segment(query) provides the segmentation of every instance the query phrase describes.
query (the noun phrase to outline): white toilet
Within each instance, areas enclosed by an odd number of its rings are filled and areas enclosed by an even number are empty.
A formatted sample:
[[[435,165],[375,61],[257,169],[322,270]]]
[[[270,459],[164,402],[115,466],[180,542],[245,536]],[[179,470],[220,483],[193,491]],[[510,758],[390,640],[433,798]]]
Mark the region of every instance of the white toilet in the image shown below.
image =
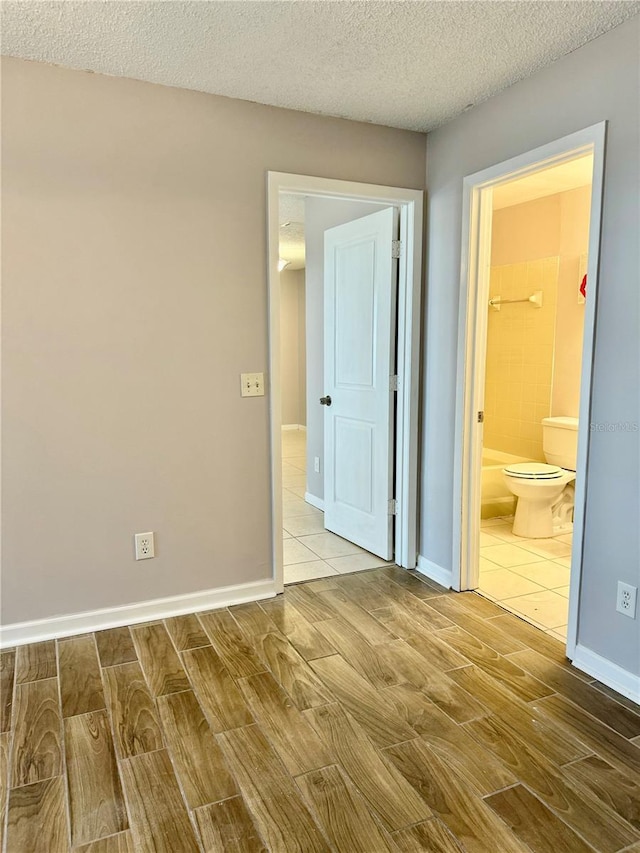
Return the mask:
[[[513,534],[526,538],[547,538],[572,531],[574,499],[574,485],[577,454],[578,419],[567,417],[549,417],[542,420],[543,436],[543,449],[547,464],[535,462],[517,463],[503,468],[503,474],[508,488],[518,498],[513,527]]]

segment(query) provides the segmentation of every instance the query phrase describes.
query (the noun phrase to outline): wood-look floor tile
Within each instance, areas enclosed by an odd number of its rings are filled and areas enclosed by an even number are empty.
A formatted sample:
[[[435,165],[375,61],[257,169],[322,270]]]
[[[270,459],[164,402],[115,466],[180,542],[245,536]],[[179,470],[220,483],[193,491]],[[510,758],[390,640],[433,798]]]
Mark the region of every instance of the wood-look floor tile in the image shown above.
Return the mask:
[[[387,700],[338,655],[312,661],[311,665],[331,691],[362,726],[374,742],[380,747],[386,746],[416,737],[417,733],[404,722],[389,700]]]
[[[169,750],[189,808],[193,809],[234,796],[239,792],[225,762],[219,746],[192,691],[187,691],[158,697],[158,708]]]
[[[316,658],[334,654],[336,650],[330,644],[290,601],[281,596],[275,599],[260,603],[261,608],[275,624],[277,631],[281,632],[298,653],[307,661]]]
[[[629,772],[640,774],[640,748],[587,713],[562,696],[555,695],[539,701],[530,706],[531,711],[539,714],[541,720],[559,730],[559,735],[564,738],[578,738],[585,748],[585,752],[594,752],[624,773]]]
[[[133,662],[106,668],[103,672],[107,702],[114,733],[116,746],[120,757],[125,758],[160,749],[164,746],[160,725],[157,715],[155,705],[148,688],[139,663]]]
[[[62,773],[61,721],[59,703],[57,679],[54,678],[15,685],[16,705],[14,709],[14,731],[11,766],[11,787],[17,787],[44,780]]]
[[[199,853],[199,847],[168,756],[165,749],[128,758],[120,763],[121,773],[131,821],[131,829],[136,853],[169,853]]]
[[[210,645],[210,641],[207,635],[195,614],[188,614],[165,619],[165,625],[176,647],[179,652],[208,645]]]
[[[427,821],[397,832],[392,835],[392,839],[402,853],[422,853],[427,850],[431,853],[461,853],[461,848],[457,843],[451,833],[439,819],[434,818]]]
[[[239,685],[255,718],[267,736],[290,773],[295,776],[331,764],[333,758],[309,723],[278,684],[270,673],[262,673],[239,681]]]
[[[372,853],[372,851],[393,851],[397,849],[386,832],[379,827],[359,793],[337,766],[333,765],[299,776],[296,780],[306,799],[332,845],[338,853]]]
[[[60,687],[63,717],[67,717],[105,708],[105,704],[99,663],[94,640],[92,634],[58,641],[58,652]]]
[[[385,656],[389,664],[398,671],[404,681],[423,691],[428,698],[455,721],[460,723],[488,714],[487,708],[471,694],[462,688],[446,674],[442,672],[428,661],[412,647],[406,644],[402,645],[388,645],[381,648],[381,654]]]
[[[264,609],[256,602],[229,607],[229,611],[246,636],[252,638],[257,638],[269,633],[279,630],[278,626],[268,614],[268,610]],[[269,602],[275,602],[277,599],[270,599]]]
[[[423,633],[432,633],[436,628],[425,628],[421,622],[412,618],[411,614],[406,608],[402,608],[390,598],[386,606],[371,611],[371,615],[398,637],[404,639]],[[433,611],[437,619],[441,620],[440,628],[451,627],[453,623]]]
[[[304,659],[298,654],[285,637],[279,634],[271,633],[262,637],[259,643],[260,654],[275,678],[288,694],[298,709],[303,710],[333,701],[334,697]]]
[[[64,778],[60,775],[52,778],[11,790],[9,796],[7,827],[6,853],[66,853],[70,850],[68,832]]]
[[[640,830],[640,777],[634,777],[627,773],[622,773],[598,756],[593,755],[564,767],[562,771],[563,775],[579,785],[588,789],[601,801],[623,818],[637,830]]]
[[[214,732],[219,732],[239,726],[245,726],[253,723],[253,719],[245,702],[234,681],[212,645],[183,652],[182,656],[185,667],[190,677],[195,693],[209,723]]]
[[[0,733],[0,851],[4,850],[4,837],[5,819],[9,786],[8,772],[9,768],[9,757],[10,735],[8,732]]]
[[[566,648],[559,640],[529,624],[522,619],[512,614],[506,614],[489,620],[490,625],[497,626],[501,631],[528,648],[533,648],[545,657],[569,670],[577,677],[590,682],[593,678],[581,672],[574,667],[566,656]]]
[[[513,733],[508,724],[496,717],[492,717],[466,724],[466,729],[511,769],[520,782],[524,784],[565,822],[602,853],[613,853],[638,840],[638,834],[620,817],[590,795],[588,789],[570,784],[544,755]]]
[[[306,713],[349,777],[358,788],[388,830],[393,831],[430,818],[432,814],[430,809],[396,769],[373,745],[360,725],[336,703]]]
[[[390,580],[407,590],[417,597],[423,599],[431,598],[445,594],[447,591],[443,588],[431,582],[416,571],[411,571],[395,566],[390,566],[379,569],[378,574],[378,578],[385,578]]]
[[[158,696],[190,689],[189,681],[165,627],[162,623],[148,625],[136,626],[131,629],[139,660],[153,696]]]
[[[451,767],[446,764],[423,740],[419,739],[388,748],[385,752],[408,781],[421,795],[426,802],[447,826],[468,853],[485,853],[496,850],[502,853],[523,853],[523,846],[476,794],[472,786]]]
[[[16,651],[16,669],[15,678],[17,683],[21,683],[38,680],[57,677],[57,669],[55,641],[51,640],[38,643],[28,644],[18,647]]]
[[[377,646],[371,644],[348,622],[342,618],[338,618],[317,623],[317,628],[324,637],[330,642],[346,661],[377,689],[400,683],[401,677],[397,671],[389,665],[385,659],[379,652]]]
[[[469,736],[462,726],[455,724],[445,713],[441,711],[419,690],[411,685],[407,684],[390,688],[384,693],[391,698],[399,711],[407,722],[443,760],[458,770],[461,775],[474,785],[479,794],[485,795],[518,782],[516,776],[510,771],[490,752]]]
[[[552,851],[562,851],[562,853],[592,853],[592,848],[588,845],[547,807],[521,785],[518,785],[488,797],[485,801],[502,819],[517,837],[534,853],[545,853]]]
[[[440,597],[422,599],[391,581],[384,579],[380,579],[373,582],[377,587],[386,592],[390,598],[390,605],[396,621],[385,620],[384,624],[395,633],[395,624],[404,620],[409,620],[410,633],[413,634],[420,631],[430,632],[452,626],[452,621],[431,606],[440,601]]]
[[[484,644],[499,654],[503,655],[524,649],[522,643],[509,634],[500,630],[495,621],[489,621],[475,616],[470,613],[468,604],[459,603],[457,597],[442,597],[430,602],[430,606],[446,617],[453,623],[471,634]]]
[[[329,848],[303,802],[298,790],[257,726],[250,726],[225,732],[219,736],[220,743],[245,800],[250,808],[259,831],[270,853],[328,853]]]
[[[471,662],[439,637],[438,633],[434,632],[430,633],[422,632],[405,638],[407,643],[433,665],[444,672],[464,666],[468,666]]]
[[[601,682],[594,680],[590,682],[592,687],[632,711],[636,714],[640,714],[640,696],[638,702],[635,702],[619,693]],[[572,667],[572,674],[576,674],[584,676],[582,680],[585,680],[586,675],[578,670]]]
[[[491,618],[505,615],[505,610],[497,604],[492,602],[480,595],[474,592],[462,592],[455,595],[455,601],[466,609],[473,615],[483,619]]]
[[[92,842],[87,845],[75,849],[74,853],[135,853],[133,846],[133,841],[130,831],[125,831],[109,837]]]
[[[68,784],[72,845],[77,846],[126,830],[128,823],[110,729],[106,711],[97,711],[64,719],[65,750]]]
[[[586,711],[625,737],[630,738],[640,735],[640,714],[630,710],[574,676],[564,668],[558,666],[531,649],[510,656],[510,659],[547,685],[555,692],[562,694]]]
[[[324,589],[337,589],[341,590],[351,597],[361,607],[368,612],[387,606],[390,602],[387,594],[381,590],[374,584],[364,578],[362,573],[348,575],[338,575],[333,578],[327,578],[322,581],[328,585]]]
[[[284,594],[286,600],[291,602],[302,615],[311,623],[331,618],[335,618],[338,614],[334,608],[320,598],[318,594],[314,593],[303,584],[295,586],[288,587]]]
[[[480,701],[497,716],[506,721],[513,730],[526,742],[538,749],[556,764],[563,764],[585,756],[591,751],[568,731],[560,731],[555,723],[549,720],[531,704],[523,703],[493,678],[475,666],[449,671],[449,676]]]
[[[360,606],[351,600],[348,594],[340,590],[329,590],[318,594],[321,599],[326,602],[338,613],[340,617],[362,636],[366,641],[373,645],[390,642],[397,637]],[[322,630],[321,625],[317,625],[318,629]]]
[[[224,664],[234,678],[246,677],[265,671],[265,666],[256,653],[248,638],[243,632],[228,610],[224,609],[200,614],[199,619],[206,632]]]
[[[252,818],[242,798],[238,796],[219,803],[206,806],[195,811],[194,815],[199,829],[205,853],[268,853],[259,835]]]
[[[439,632],[439,637],[481,669],[498,681],[521,700],[527,702],[550,695],[554,692],[551,688],[528,673],[513,662],[513,656],[509,658],[504,657],[477,638],[460,627],[456,627]]]
[[[8,731],[11,727],[12,708],[16,654],[15,650],[0,652],[0,732]]]
[[[108,667],[136,661],[137,656],[129,628],[125,626],[96,632],[95,636],[101,667]]]

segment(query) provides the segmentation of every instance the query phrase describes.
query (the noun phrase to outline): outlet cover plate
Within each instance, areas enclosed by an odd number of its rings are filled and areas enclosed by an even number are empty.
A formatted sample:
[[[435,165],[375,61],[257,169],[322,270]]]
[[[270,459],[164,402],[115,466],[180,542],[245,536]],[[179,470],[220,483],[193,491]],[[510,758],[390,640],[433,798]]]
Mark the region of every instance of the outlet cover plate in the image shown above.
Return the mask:
[[[636,613],[637,587],[632,586],[622,582],[618,582],[617,593],[617,599],[616,610],[629,618],[635,619]]]
[[[135,555],[135,559],[138,560],[150,559],[155,557],[155,547],[154,532],[147,532],[145,533],[139,533],[134,535]]]

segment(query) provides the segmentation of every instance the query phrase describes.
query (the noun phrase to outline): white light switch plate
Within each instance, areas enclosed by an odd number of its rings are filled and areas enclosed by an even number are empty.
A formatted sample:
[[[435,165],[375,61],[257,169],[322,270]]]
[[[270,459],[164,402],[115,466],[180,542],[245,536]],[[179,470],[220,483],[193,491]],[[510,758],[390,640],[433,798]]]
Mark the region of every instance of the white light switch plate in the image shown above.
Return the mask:
[[[264,396],[264,373],[243,373],[241,376],[241,395],[244,397]]]

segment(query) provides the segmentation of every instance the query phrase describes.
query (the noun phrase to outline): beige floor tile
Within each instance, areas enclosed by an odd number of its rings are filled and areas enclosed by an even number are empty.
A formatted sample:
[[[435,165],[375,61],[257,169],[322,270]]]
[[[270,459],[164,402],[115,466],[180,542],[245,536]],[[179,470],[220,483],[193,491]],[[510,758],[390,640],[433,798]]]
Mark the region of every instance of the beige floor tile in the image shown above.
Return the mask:
[[[565,586],[567,587],[563,587],[555,588],[554,591],[558,594],[568,599],[569,598],[570,586]]]
[[[313,507],[301,498],[294,495],[294,499],[287,499],[283,504],[283,517],[285,522],[290,519],[301,516],[320,516],[322,515],[321,511]]]
[[[316,560],[311,562],[306,562],[290,565],[286,565],[284,569],[284,584],[294,583],[337,575],[337,571],[325,562]]]
[[[568,534],[564,534],[553,538],[557,541],[567,544],[572,545],[573,536],[572,532]]]
[[[493,517],[495,518],[481,519],[480,523],[481,529],[503,524],[505,523],[505,519],[501,517]]]
[[[479,567],[480,573],[499,570],[502,568],[496,563],[494,563],[484,557],[480,556],[479,561]]]
[[[284,559],[284,565],[286,566],[298,563],[309,562],[318,560],[318,555],[309,549],[296,538],[288,539],[283,541]]]
[[[479,535],[480,543],[480,548],[485,547],[493,545],[497,545],[501,544],[501,540],[490,533],[481,530]]]
[[[567,557],[553,558],[553,562],[555,562],[564,567],[571,568],[571,557],[569,556]]]
[[[385,566],[394,564],[385,561],[375,555],[365,552],[340,557],[327,559],[327,563],[340,573],[347,573],[361,571]]]
[[[362,553],[362,549],[350,542],[330,532],[326,532],[321,534],[300,537],[300,542],[316,554],[322,559],[330,559],[351,554]]]
[[[317,515],[305,515],[291,518],[286,521],[284,526],[287,531],[295,537],[306,536],[316,534],[320,534],[325,532],[324,523],[324,515],[319,510]]]
[[[502,542],[509,542],[515,544],[523,542],[523,538],[514,534],[512,528],[512,523],[508,524],[500,524],[493,527],[488,531],[492,537],[499,539]]]
[[[297,470],[294,474],[291,473],[283,474],[283,478],[282,482],[284,487],[292,491],[297,495],[296,489],[303,488],[303,494],[306,489],[306,474]]]
[[[306,486],[294,486],[289,489],[296,495],[303,500],[306,493]]]
[[[566,643],[567,637],[567,625],[563,625],[565,626],[560,626],[548,631],[548,633],[552,635]]]
[[[489,593],[494,600],[501,600],[515,597],[542,591],[542,587],[526,578],[507,569],[500,569],[484,575],[481,573],[479,585],[480,591]]]
[[[522,540],[519,546],[533,553],[541,556],[547,559],[553,559],[561,557],[567,557],[571,555],[571,545],[552,538],[548,539],[538,539]]]
[[[523,548],[507,543],[481,548],[480,555],[504,568],[508,568],[513,566],[522,565],[537,561],[541,561],[545,557],[539,556],[536,561],[535,554],[532,559],[532,552],[528,551]]]
[[[543,591],[508,599],[503,602],[504,606],[521,614],[543,627],[556,629],[560,626],[566,625],[568,616],[568,600],[554,591],[544,590]]]
[[[293,538],[291,534],[285,529],[283,527],[283,540],[289,539]]]
[[[568,586],[570,579],[570,569],[567,568],[551,561],[543,561],[519,566],[512,567],[512,571],[547,589],[556,589],[561,587]]]
[[[306,472],[306,457],[307,456],[303,455],[299,457],[291,457],[287,459],[288,464],[292,467],[296,469],[301,471]]]

